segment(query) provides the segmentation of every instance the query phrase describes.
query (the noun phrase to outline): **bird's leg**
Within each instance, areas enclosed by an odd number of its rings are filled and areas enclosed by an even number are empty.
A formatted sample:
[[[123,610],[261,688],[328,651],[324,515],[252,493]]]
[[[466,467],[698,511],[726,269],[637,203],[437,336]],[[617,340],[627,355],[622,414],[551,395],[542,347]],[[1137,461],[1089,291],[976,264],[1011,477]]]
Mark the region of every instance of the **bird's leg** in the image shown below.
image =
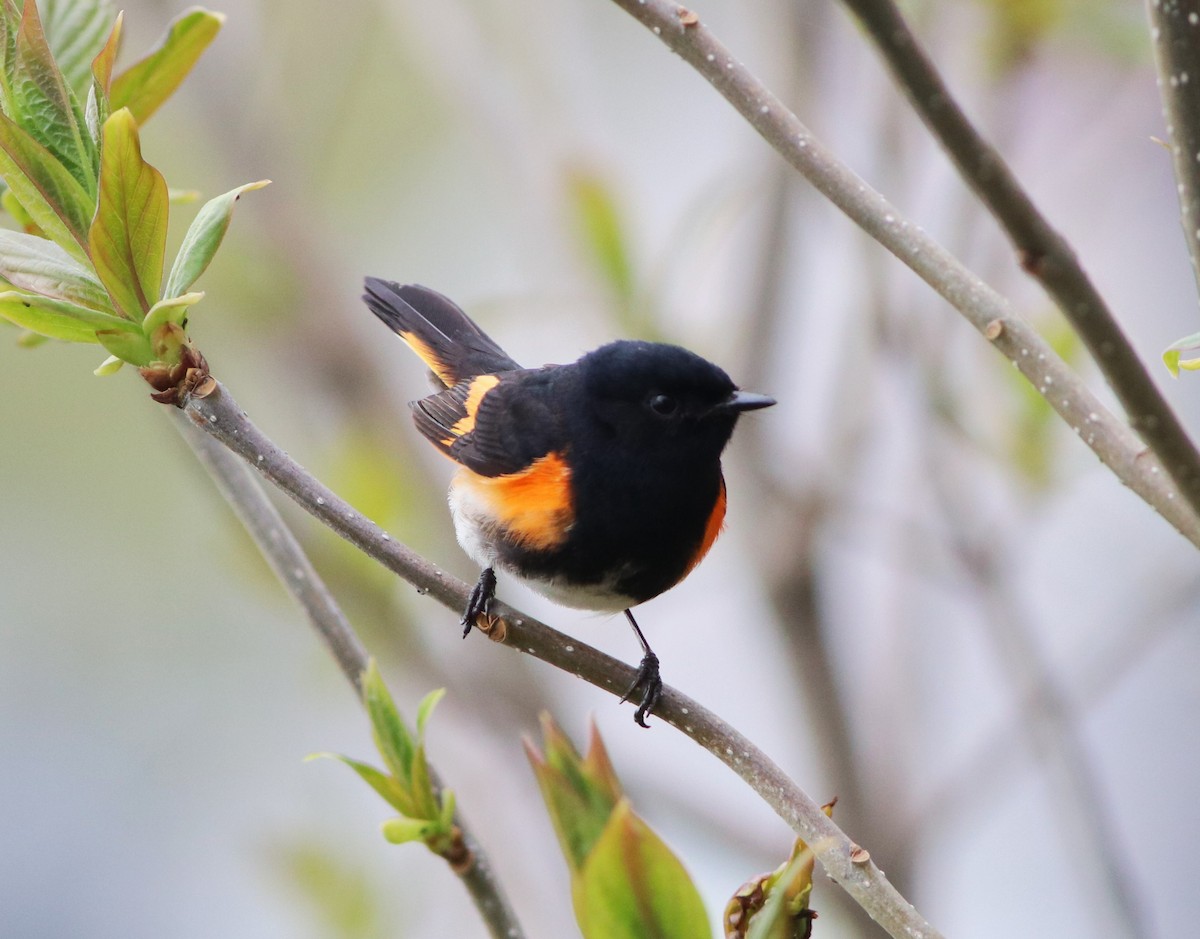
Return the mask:
[[[495,598],[496,578],[493,568],[489,566],[483,569],[471,593],[460,623],[463,627],[463,637],[466,637],[481,615],[486,615],[491,602]]]
[[[634,631],[643,650],[643,656],[634,681],[620,700],[623,703],[628,700],[641,688],[641,693],[637,709],[634,716],[635,723],[644,728],[649,728],[644,718],[652,713],[659,701],[662,691],[662,683],[660,675],[659,660],[648,644],[630,610],[626,609],[624,613]]]

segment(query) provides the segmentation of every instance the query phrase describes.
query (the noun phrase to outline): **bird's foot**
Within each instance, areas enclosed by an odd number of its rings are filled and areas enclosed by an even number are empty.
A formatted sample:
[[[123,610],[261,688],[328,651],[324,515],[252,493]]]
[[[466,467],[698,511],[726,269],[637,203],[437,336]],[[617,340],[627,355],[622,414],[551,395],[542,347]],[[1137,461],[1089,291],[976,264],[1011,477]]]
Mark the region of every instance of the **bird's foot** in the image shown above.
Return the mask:
[[[634,717],[635,723],[644,728],[648,728],[645,718],[653,712],[661,697],[663,684],[660,675],[659,658],[652,652],[647,650],[641,662],[634,681],[622,697],[621,703],[632,699],[640,688],[640,695]]]
[[[496,578],[493,568],[489,567],[483,569],[471,593],[460,623],[463,628],[463,638],[467,636],[481,616],[488,616],[489,607],[495,596]]]

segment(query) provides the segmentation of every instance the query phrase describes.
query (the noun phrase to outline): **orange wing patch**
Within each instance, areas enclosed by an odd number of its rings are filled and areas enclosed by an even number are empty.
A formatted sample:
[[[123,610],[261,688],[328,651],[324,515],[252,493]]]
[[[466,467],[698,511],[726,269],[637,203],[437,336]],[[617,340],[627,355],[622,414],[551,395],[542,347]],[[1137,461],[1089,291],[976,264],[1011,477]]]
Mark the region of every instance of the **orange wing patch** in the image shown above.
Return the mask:
[[[562,454],[552,452],[537,459],[526,469],[517,473],[487,478],[465,469],[456,477],[454,485],[467,487],[474,501],[488,515],[483,521],[493,523],[505,531],[507,536],[523,547],[534,549],[550,549],[561,545],[567,537],[574,518],[570,470]]]
[[[462,437],[474,430],[477,412],[484,396],[493,388],[500,383],[500,378],[494,375],[484,375],[472,380],[468,388],[468,394],[463,404],[464,416],[453,425],[450,432],[456,437]]]
[[[706,525],[702,540],[688,564],[682,577],[686,577],[700,562],[704,558],[723,529],[726,510],[726,488],[724,478],[722,477],[717,499]]]

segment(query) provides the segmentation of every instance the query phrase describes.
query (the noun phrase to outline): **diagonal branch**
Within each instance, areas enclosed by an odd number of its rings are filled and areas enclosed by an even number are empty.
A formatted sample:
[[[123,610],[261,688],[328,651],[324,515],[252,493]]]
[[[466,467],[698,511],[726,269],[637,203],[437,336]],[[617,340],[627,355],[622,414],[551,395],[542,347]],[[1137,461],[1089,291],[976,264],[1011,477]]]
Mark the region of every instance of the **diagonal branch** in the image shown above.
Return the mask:
[[[1021,267],[1038,280],[1085,343],[1138,433],[1154,453],[1194,511],[1200,514],[1200,455],[1065,239],[1044,218],[995,148],[981,136],[954,98],[892,0],[842,0],[860,20],[887,63],[897,84],[968,184],[1001,225],[1018,251]],[[1200,41],[1197,26],[1187,24],[1181,4],[1156,3],[1155,11],[1177,10],[1174,22],[1191,34],[1185,37],[1187,52],[1182,69],[1187,76],[1187,62],[1200,69]],[[1200,238],[1200,196],[1194,193],[1183,209],[1192,251]],[[1182,161],[1195,179],[1200,138],[1187,140],[1186,160],[1179,141],[1174,145],[1177,169]],[[1159,42],[1160,55],[1174,53],[1179,44]],[[1200,101],[1200,75],[1193,72],[1196,91],[1193,97]],[[1193,120],[1192,131],[1200,131]]]
[[[1163,99],[1179,194],[1183,232],[1197,282],[1200,287],[1200,0],[1149,0],[1147,6],[1150,19],[1160,91]]]
[[[753,743],[694,700],[666,686],[655,713],[705,748],[737,773],[811,847],[827,872],[886,930],[897,939],[939,939],[940,935],[896,890],[863,849],[850,840],[792,780]],[[208,397],[189,399],[184,411],[190,421],[249,463],[318,520],[383,565],[457,613],[466,605],[470,586],[443,572],[391,537],[316,480],[259,431],[218,382]],[[499,621],[488,633],[492,639],[569,672],[614,695],[620,695],[635,677],[636,670],[498,601],[490,608]]]
[[[831,153],[691,12],[666,0],[612,0],[646,26],[711,84],[784,159],[848,216],[930,285],[1011,361],[1116,476],[1194,544],[1200,547],[1200,516],[1181,495],[1155,454],[1147,451],[1127,425],[1113,416],[1078,376],[1026,321],[1014,313],[1007,302],[932,238],[908,220]]]
[[[300,545],[250,470],[230,451],[180,418],[176,425],[277,576],[302,609],[328,647],[361,701],[361,676],[369,664],[366,650]],[[491,866],[491,862],[457,813],[455,819],[471,860],[465,864],[450,864],[469,892],[493,939],[522,939],[524,933]],[[439,791],[442,785],[430,767],[433,784]]]

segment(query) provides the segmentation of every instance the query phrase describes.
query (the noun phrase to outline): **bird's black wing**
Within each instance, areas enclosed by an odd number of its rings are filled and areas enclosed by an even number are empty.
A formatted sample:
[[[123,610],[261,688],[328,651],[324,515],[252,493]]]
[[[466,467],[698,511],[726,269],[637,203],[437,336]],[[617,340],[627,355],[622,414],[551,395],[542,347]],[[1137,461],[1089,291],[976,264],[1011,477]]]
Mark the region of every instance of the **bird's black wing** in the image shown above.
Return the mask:
[[[493,477],[525,472],[536,460],[553,452],[562,453],[566,444],[561,415],[561,402],[556,400],[553,370],[563,367],[553,366],[547,368],[483,375],[412,403],[414,420],[421,433],[455,461],[484,476]]]

